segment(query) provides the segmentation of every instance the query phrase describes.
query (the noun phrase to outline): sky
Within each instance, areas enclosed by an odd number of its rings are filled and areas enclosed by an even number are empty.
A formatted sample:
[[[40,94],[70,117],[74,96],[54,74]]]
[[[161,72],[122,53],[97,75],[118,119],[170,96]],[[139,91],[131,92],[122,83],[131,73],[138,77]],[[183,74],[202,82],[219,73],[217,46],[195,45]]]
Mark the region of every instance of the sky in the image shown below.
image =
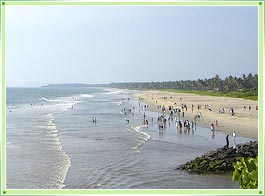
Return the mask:
[[[57,83],[83,83],[92,84],[118,82],[136,82],[190,80],[194,80],[214,77],[217,73],[222,79],[228,76],[240,76],[250,73],[258,73],[258,10],[256,6],[177,6],[7,6],[6,11],[6,83],[8,87],[40,86]]]

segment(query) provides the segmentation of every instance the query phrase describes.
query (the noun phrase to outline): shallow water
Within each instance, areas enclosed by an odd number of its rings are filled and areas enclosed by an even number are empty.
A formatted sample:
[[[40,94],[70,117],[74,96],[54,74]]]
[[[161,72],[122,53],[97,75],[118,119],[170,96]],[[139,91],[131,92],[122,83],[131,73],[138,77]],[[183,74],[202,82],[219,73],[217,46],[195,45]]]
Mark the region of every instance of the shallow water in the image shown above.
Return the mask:
[[[59,89],[49,88],[37,88],[33,89],[8,89],[7,94],[7,188],[46,188],[89,189],[172,189],[201,188],[222,189],[239,188],[237,183],[231,181],[231,176],[217,175],[191,175],[184,171],[174,170],[178,165],[186,162],[211,150],[225,145],[225,135],[216,131],[214,137],[209,129],[198,126],[193,130],[188,132],[177,130],[173,123],[162,132],[158,130],[157,122],[150,123],[148,128],[140,126],[144,112],[149,120],[152,118],[156,119],[159,114],[147,111],[139,110],[138,101],[132,99],[128,100],[130,91],[115,91],[99,88],[63,88]],[[134,116],[120,113],[123,108],[132,109]],[[245,142],[251,139],[238,137],[237,142]],[[93,123],[91,118],[96,118],[97,122]]]

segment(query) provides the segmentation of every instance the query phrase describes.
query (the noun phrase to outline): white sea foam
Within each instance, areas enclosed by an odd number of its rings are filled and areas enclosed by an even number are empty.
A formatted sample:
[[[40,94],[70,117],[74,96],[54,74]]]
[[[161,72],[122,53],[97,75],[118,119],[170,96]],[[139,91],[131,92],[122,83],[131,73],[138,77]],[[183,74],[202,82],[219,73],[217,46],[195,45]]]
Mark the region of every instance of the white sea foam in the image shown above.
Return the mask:
[[[88,94],[80,94],[81,97],[90,98],[94,97],[94,95]]]
[[[38,105],[39,104],[28,106],[29,105],[24,105],[23,108],[30,109],[35,109],[33,110],[40,109],[47,109],[47,110],[55,112],[60,113],[72,108],[73,105],[83,102],[83,101],[75,99],[71,96],[66,96],[68,97],[59,97],[55,99],[48,99],[44,97],[43,97],[38,100],[42,101],[49,102],[48,104],[44,104]]]
[[[114,100],[113,102],[109,102],[109,103],[113,103],[119,105],[123,104],[122,103],[122,101],[117,101],[115,102]]]
[[[9,142],[7,142],[6,145],[7,149],[12,148],[22,148],[18,145],[14,145]]]
[[[53,132],[48,131],[49,135],[50,136],[52,140],[54,145],[58,147],[58,150],[62,153],[63,157],[63,162],[57,165],[57,168],[61,170],[60,171],[55,177],[54,175],[54,179],[51,178],[50,182],[53,184],[57,184],[58,188],[62,189],[65,185],[64,184],[65,178],[70,167],[71,163],[70,157],[62,150],[62,146],[58,136],[57,134],[57,130],[56,125],[54,122],[53,113],[46,114],[50,119],[48,123],[48,127],[50,130],[53,129]]]
[[[38,100],[42,101],[50,101],[44,97],[43,97]]]
[[[76,99],[75,99],[72,97],[60,97],[57,99],[52,100],[57,102],[53,105],[53,106],[55,110],[59,113],[59,112],[63,112],[67,110],[73,108],[71,107],[79,103],[82,103],[83,101]]]
[[[41,101],[42,102],[31,104],[30,103],[24,104],[18,104],[14,106],[12,105],[7,107],[8,114],[14,114],[12,113],[18,114],[27,112],[31,113],[35,113],[36,115],[44,113],[53,112],[57,113],[61,113],[71,109],[72,107],[73,106],[79,103],[80,103],[84,102],[82,100],[74,99],[73,96],[68,96],[64,97],[60,97],[53,99],[48,99],[44,97],[37,99]],[[51,117],[49,116],[48,116],[49,118]]]
[[[103,93],[104,94],[106,95],[113,94],[123,93],[125,91],[119,91],[121,90],[117,91],[111,91]]]
[[[48,99],[44,97],[37,99],[41,101],[52,102],[56,102],[60,101],[60,97],[57,99]]]
[[[151,139],[151,136],[145,132],[141,131],[140,130],[145,127],[147,126],[145,125],[139,125],[141,126],[132,127],[133,129],[134,130],[138,133],[140,134],[140,138],[145,141],[144,143]]]
[[[138,133],[138,138],[139,138],[136,145],[137,146],[133,146],[132,149],[136,154],[140,154],[141,153],[139,149],[139,147],[147,142],[151,139],[151,136],[145,132],[141,131],[140,130],[145,127],[147,126],[144,125],[139,125],[141,126],[131,127],[132,129],[133,130]]]

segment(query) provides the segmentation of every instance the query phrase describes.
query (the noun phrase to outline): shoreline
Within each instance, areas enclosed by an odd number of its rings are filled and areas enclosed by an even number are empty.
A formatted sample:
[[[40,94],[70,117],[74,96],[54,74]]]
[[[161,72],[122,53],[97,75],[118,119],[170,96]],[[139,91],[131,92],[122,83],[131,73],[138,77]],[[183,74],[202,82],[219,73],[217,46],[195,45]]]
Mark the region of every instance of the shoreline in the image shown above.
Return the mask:
[[[167,115],[169,112],[169,106],[176,108],[182,109],[182,104],[186,104],[188,110],[184,109],[184,118],[190,121],[194,121],[194,116],[199,112],[203,115],[197,122],[199,125],[210,128],[212,122],[215,126],[215,131],[220,131],[226,134],[232,135],[234,130],[238,136],[245,137],[253,139],[258,140],[258,111],[256,107],[259,101],[247,100],[240,98],[221,97],[211,96],[205,96],[188,93],[183,93],[169,92],[154,90],[146,90],[131,94],[131,96],[148,105],[148,110],[161,113],[162,112],[160,108],[158,110],[158,106],[165,106]],[[233,117],[229,112],[229,108],[233,108],[234,113]],[[224,113],[219,113],[220,108],[224,108]],[[192,104],[193,106],[193,112],[192,109]],[[200,107],[198,110],[198,106]]]

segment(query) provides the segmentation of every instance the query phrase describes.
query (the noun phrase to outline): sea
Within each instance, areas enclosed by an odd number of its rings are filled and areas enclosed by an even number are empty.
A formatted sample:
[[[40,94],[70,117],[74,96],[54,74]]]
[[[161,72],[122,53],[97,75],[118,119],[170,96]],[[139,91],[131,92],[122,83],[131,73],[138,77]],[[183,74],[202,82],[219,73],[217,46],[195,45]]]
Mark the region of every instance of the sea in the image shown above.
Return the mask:
[[[180,170],[175,170],[178,166],[219,147],[226,145],[225,134],[217,131],[212,131],[207,127],[202,127],[198,122],[196,127],[188,131],[177,129],[174,123],[168,123],[165,129],[159,131],[157,119],[160,113],[148,111],[144,103],[130,96],[137,91],[113,89],[98,87],[81,88],[73,87],[43,87],[39,88],[7,88],[6,119],[6,183],[7,189],[239,189],[239,183],[232,181],[232,175],[203,175],[193,174]],[[240,143],[249,142],[250,138],[237,137],[236,142]],[[148,126],[142,124],[144,115],[148,122]]]

